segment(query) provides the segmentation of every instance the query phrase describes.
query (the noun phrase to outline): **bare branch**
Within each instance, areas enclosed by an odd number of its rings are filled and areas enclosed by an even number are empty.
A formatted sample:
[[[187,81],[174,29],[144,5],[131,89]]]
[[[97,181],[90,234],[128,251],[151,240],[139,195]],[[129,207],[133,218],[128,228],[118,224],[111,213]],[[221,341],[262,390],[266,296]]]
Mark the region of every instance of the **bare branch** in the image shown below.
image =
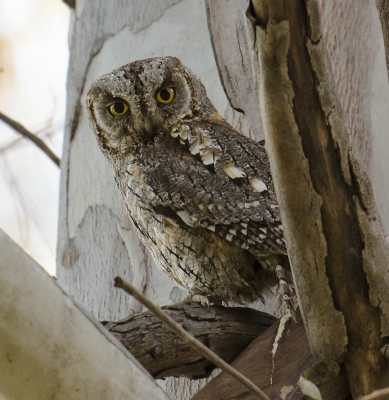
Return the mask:
[[[58,156],[54,154],[50,148],[39,138],[34,134],[28,130],[22,125],[18,122],[10,118],[4,114],[0,112],[0,120],[1,120],[17,132],[35,144],[39,148],[60,168],[60,160]]]
[[[203,344],[186,331],[171,318],[163,312],[163,310],[152,302],[141,293],[132,285],[119,277],[115,277],[115,286],[121,288],[135,298],[162,320],[165,323],[178,335],[189,343],[208,359],[224,371],[228,373],[235,378],[241,383],[247,387],[261,399],[266,400],[271,400],[268,396],[251,381],[219,357]]]

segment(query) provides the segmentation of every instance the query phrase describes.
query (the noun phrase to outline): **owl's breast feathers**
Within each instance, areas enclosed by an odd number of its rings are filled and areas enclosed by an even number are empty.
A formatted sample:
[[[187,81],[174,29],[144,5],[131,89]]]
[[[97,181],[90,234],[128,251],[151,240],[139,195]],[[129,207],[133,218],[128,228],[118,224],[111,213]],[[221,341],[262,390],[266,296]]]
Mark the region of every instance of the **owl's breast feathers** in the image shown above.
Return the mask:
[[[134,159],[132,169],[138,171],[149,190],[146,201],[150,203],[155,213],[163,215],[171,221],[191,228],[205,229],[250,252],[260,260],[274,254],[286,254],[286,250],[278,206],[275,195],[267,156],[263,147],[254,141],[238,133],[221,117],[217,114],[207,120],[177,124],[171,131],[156,135],[153,144],[142,148]]]

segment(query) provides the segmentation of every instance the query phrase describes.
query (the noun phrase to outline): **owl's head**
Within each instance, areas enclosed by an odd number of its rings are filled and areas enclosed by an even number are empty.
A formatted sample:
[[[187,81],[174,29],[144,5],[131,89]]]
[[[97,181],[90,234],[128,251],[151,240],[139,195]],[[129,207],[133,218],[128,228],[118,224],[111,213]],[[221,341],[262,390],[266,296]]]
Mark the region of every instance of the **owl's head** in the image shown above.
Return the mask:
[[[154,136],[167,131],[180,120],[202,119],[216,111],[212,104],[206,95],[206,91],[199,78],[174,57],[160,57],[142,60],[131,63],[117,69],[101,77],[94,82],[87,96],[87,108],[90,122],[99,142],[100,147],[108,158],[113,154],[134,152],[138,146],[152,141]]]

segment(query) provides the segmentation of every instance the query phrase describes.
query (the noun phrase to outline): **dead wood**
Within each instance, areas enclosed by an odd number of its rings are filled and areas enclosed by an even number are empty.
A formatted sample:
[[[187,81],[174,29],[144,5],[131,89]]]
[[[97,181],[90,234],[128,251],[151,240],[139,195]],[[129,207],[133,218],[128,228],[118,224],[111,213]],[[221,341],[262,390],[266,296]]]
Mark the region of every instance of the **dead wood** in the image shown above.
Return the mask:
[[[305,398],[297,384],[301,373],[311,367],[320,363],[320,359],[312,354],[302,321],[294,324],[291,320],[280,342],[273,361],[271,353],[278,327],[278,322],[259,336],[250,345],[231,365],[251,380],[271,398],[278,399],[285,398],[289,400],[297,400]],[[222,372],[191,399],[194,400],[212,400],[217,399],[230,400],[235,399],[250,400],[255,398],[245,387],[237,383],[226,374]],[[318,380],[314,383],[318,386],[323,400],[347,400],[351,398],[345,374],[342,370],[339,375],[331,379],[320,373]]]
[[[168,315],[225,360],[232,363],[235,368],[251,380],[271,398],[287,391],[290,400],[302,399],[303,395],[298,386],[298,381],[302,372],[322,361],[312,354],[303,324],[290,321],[277,350],[273,361],[272,351],[279,323],[274,317],[250,308],[212,306],[208,309],[197,303],[187,304],[183,302],[164,308]],[[181,376],[197,379],[209,376],[215,367],[169,329],[148,311],[140,314],[131,316],[119,322],[104,323],[110,331],[137,359],[150,374],[156,378],[164,378],[170,376]],[[256,398],[249,390],[227,374],[222,373],[195,395],[194,400],[223,399],[252,399]],[[323,400],[346,400],[351,399],[345,374],[342,370],[337,377],[327,378],[320,377],[316,383],[320,390]]]
[[[163,378],[171,376],[195,379],[208,377],[215,367],[187,343],[182,340],[149,311],[140,314],[131,316],[119,322],[109,322],[105,325],[117,339],[129,350],[150,374],[156,378]],[[252,341],[273,324],[276,320],[273,316],[250,308],[212,306],[208,309],[197,303],[177,303],[179,304],[163,307],[169,316],[224,360],[230,362],[238,356]]]
[[[133,297],[156,316],[166,326],[178,336],[182,340],[191,346],[193,350],[199,353],[222,371],[227,373],[247,388],[258,398],[262,400],[271,400],[266,394],[251,381],[219,356],[208,347],[190,333],[180,324],[173,319],[160,307],[147,298],[145,295],[129,282],[118,276],[114,280],[115,287],[120,288]]]

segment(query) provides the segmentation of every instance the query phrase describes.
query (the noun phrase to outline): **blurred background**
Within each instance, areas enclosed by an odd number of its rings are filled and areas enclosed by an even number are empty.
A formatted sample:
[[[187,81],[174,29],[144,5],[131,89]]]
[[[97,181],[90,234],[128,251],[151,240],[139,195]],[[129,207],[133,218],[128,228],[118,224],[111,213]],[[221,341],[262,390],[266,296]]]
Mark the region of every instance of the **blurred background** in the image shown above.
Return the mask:
[[[65,89],[68,60],[68,45],[67,41],[70,12],[68,6],[60,0],[0,0],[0,111],[23,125],[32,132],[38,134],[58,156],[62,157],[62,144],[66,93]],[[51,274],[55,275],[55,259],[57,230],[59,185],[60,173],[59,168],[38,148],[0,121],[0,227],[20,245]]]

